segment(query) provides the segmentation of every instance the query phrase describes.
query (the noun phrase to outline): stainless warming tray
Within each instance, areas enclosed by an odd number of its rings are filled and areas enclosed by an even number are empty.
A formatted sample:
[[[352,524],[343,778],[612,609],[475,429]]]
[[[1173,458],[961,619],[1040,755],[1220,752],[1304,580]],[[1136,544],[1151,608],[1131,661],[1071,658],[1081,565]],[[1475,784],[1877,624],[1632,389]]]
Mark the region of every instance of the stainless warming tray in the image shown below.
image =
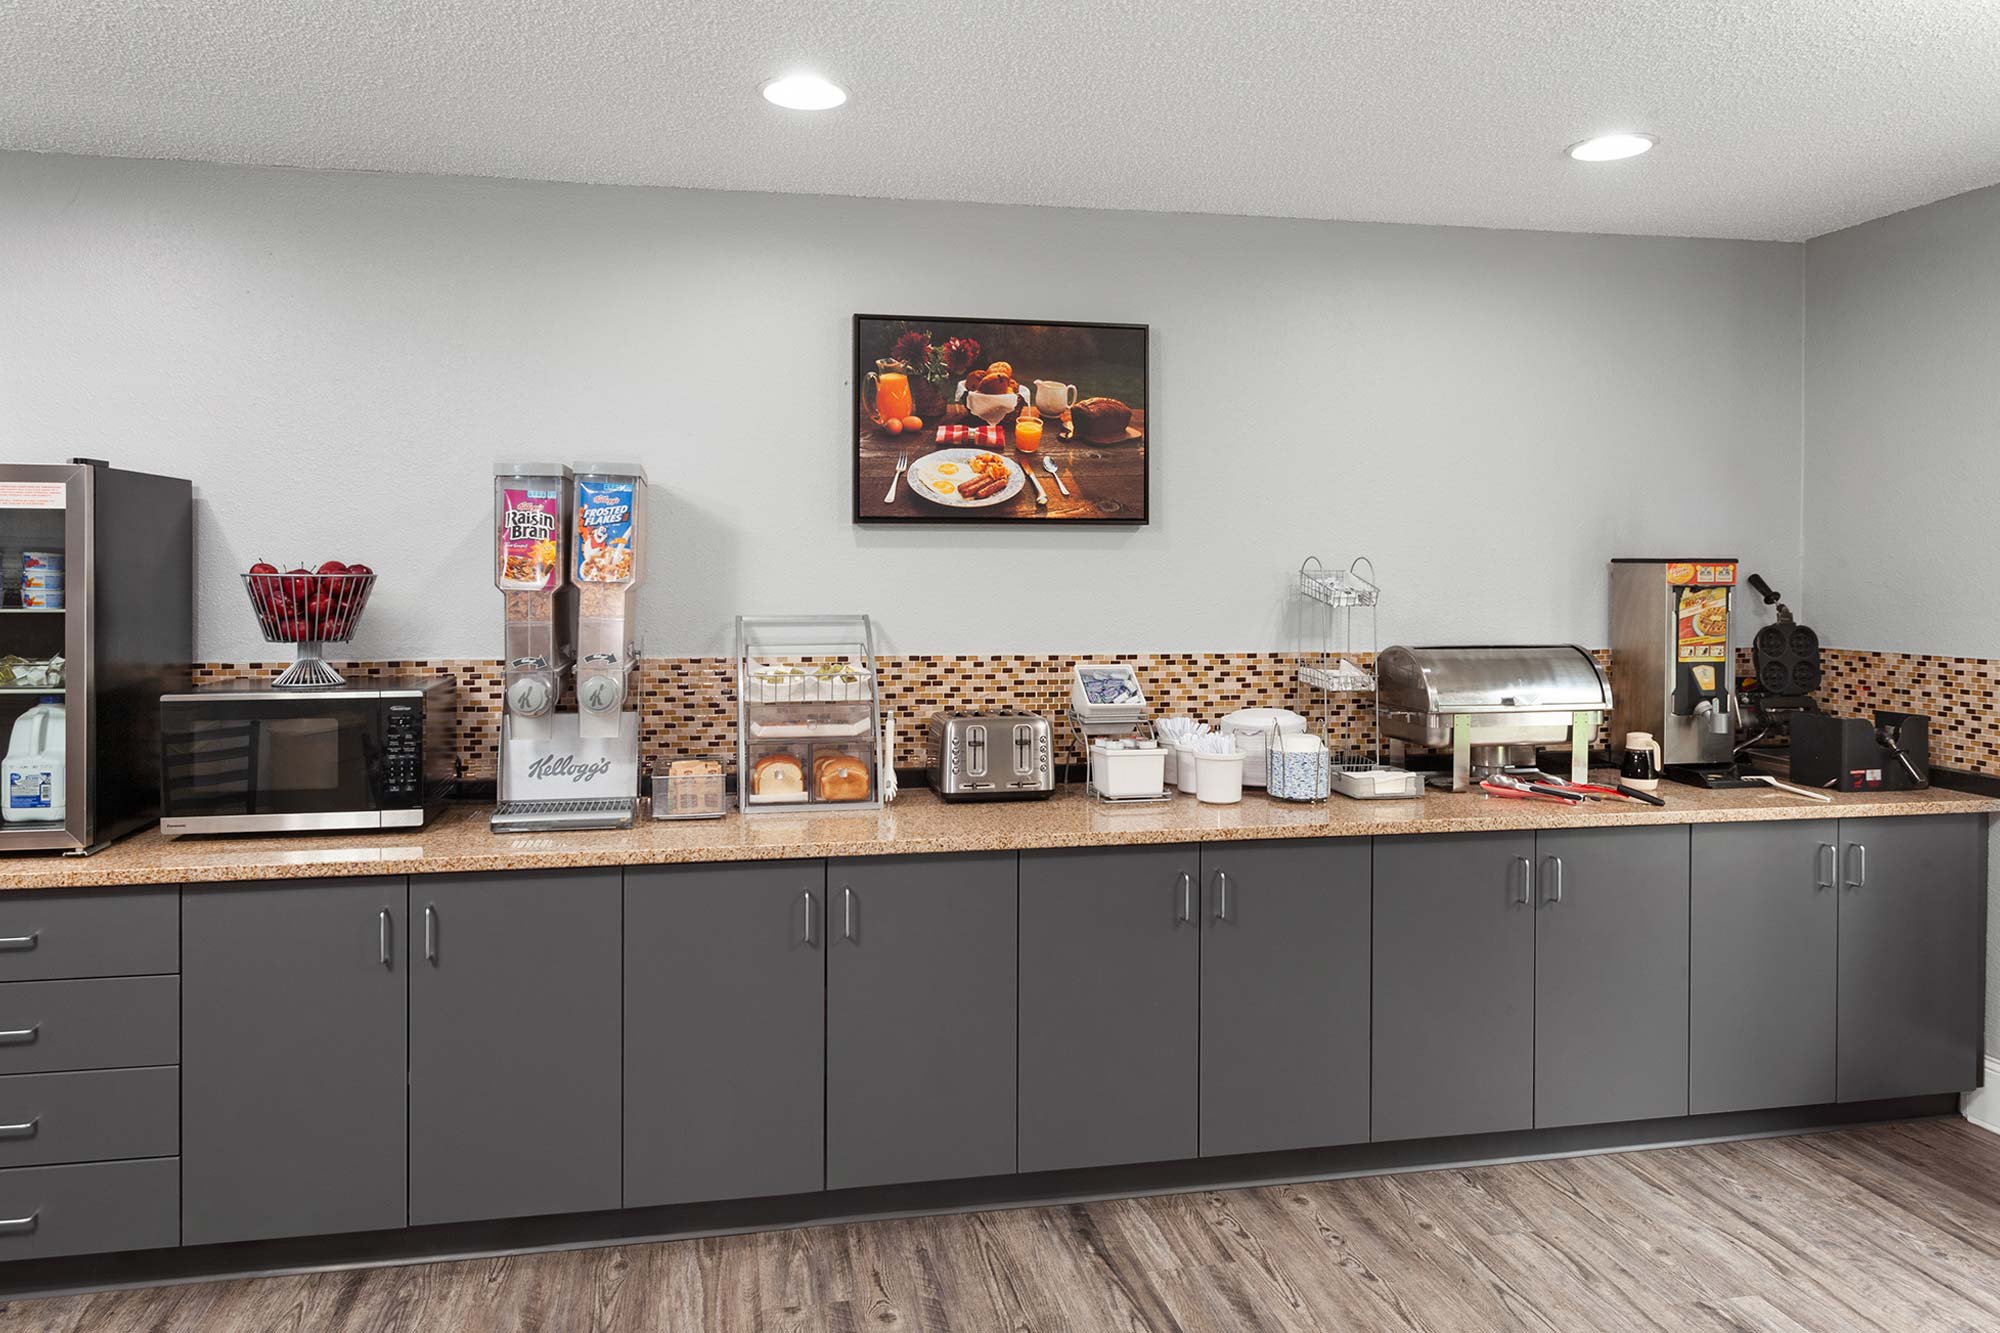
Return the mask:
[[[1450,747],[1453,753],[1453,790],[1467,790],[1476,770],[1503,768],[1509,747],[1568,743],[1572,749],[1571,777],[1580,782],[1587,777],[1589,741],[1613,702],[1608,680],[1588,651],[1573,644],[1557,645],[1408,647],[1399,644],[1382,651],[1377,660],[1379,725],[1385,737],[1432,747]]]

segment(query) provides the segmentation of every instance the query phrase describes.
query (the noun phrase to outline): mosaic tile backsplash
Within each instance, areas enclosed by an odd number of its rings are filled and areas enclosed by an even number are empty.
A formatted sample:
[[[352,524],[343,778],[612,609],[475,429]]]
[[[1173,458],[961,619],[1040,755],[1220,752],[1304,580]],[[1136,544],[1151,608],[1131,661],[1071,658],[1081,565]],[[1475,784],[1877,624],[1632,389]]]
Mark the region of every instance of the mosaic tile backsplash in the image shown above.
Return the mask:
[[[1125,654],[1084,657],[1064,655],[885,655],[879,658],[885,707],[894,715],[898,768],[924,765],[925,722],[942,708],[1006,707],[1033,710],[1057,720],[1059,737],[1068,745],[1064,716],[1072,665],[1079,660],[1115,660],[1134,664],[1158,715],[1189,714],[1208,720],[1245,707],[1288,707],[1312,715],[1312,700],[1294,681],[1299,655],[1275,652]],[[1937,767],[2000,775],[2000,660],[1827,649],[1820,703],[1836,715],[1866,716],[1877,707],[1929,714],[1933,762]],[[642,755],[649,763],[678,756],[734,754],[733,669],[729,657],[645,659],[639,673]],[[492,778],[497,761],[502,669],[498,660],[436,659],[339,664],[350,680],[445,673],[458,679],[458,753],[469,777]],[[1334,747],[1345,753],[1373,747],[1373,695],[1331,695],[1329,717]],[[197,684],[277,674],[286,663],[202,664],[194,671]]]

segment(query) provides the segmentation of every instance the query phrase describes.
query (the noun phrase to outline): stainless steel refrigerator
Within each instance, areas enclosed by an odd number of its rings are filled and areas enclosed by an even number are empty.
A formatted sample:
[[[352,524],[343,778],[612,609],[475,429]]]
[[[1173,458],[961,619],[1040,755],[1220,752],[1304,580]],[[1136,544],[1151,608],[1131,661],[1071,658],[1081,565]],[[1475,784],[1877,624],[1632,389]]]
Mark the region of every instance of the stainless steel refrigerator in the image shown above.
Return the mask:
[[[118,469],[94,459],[58,465],[0,464],[0,659],[10,663],[0,674],[0,757],[23,713],[46,701],[60,701],[64,718],[60,819],[0,821],[0,853],[52,850],[84,855],[157,820],[159,799],[158,702],[162,693],[189,689],[193,651],[193,509],[189,481]],[[46,663],[62,657],[60,684],[52,683]]]

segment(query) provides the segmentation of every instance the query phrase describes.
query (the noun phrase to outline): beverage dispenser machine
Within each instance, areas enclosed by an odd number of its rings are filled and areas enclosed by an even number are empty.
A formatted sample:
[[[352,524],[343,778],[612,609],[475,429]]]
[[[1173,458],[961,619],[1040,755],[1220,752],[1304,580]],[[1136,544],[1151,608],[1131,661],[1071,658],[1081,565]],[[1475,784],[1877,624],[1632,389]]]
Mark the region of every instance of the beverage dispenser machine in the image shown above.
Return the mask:
[[[495,465],[496,579],[504,605],[504,690],[495,832],[620,828],[633,824],[639,786],[635,589],[642,569],[646,478],[642,467],[626,464],[585,464],[575,470],[551,463]]]
[[[1741,780],[1735,764],[1734,659],[1731,643],[1731,595],[1738,578],[1736,559],[1614,559],[1611,564],[1611,629],[1613,708],[1611,748],[1621,750],[1628,732],[1648,733],[1657,740],[1668,777],[1702,786],[1738,785]]]

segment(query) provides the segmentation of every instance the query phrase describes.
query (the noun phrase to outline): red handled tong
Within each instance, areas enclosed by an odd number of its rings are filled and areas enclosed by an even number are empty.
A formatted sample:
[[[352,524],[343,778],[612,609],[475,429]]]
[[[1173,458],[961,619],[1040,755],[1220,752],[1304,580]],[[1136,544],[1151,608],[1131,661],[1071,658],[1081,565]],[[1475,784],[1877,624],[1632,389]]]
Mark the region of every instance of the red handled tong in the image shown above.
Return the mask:
[[[1504,783],[1493,778],[1480,782],[1481,789],[1489,795],[1510,799],[1532,800],[1574,806],[1582,803],[1583,797],[1564,794],[1552,788],[1543,788],[1508,780]]]

